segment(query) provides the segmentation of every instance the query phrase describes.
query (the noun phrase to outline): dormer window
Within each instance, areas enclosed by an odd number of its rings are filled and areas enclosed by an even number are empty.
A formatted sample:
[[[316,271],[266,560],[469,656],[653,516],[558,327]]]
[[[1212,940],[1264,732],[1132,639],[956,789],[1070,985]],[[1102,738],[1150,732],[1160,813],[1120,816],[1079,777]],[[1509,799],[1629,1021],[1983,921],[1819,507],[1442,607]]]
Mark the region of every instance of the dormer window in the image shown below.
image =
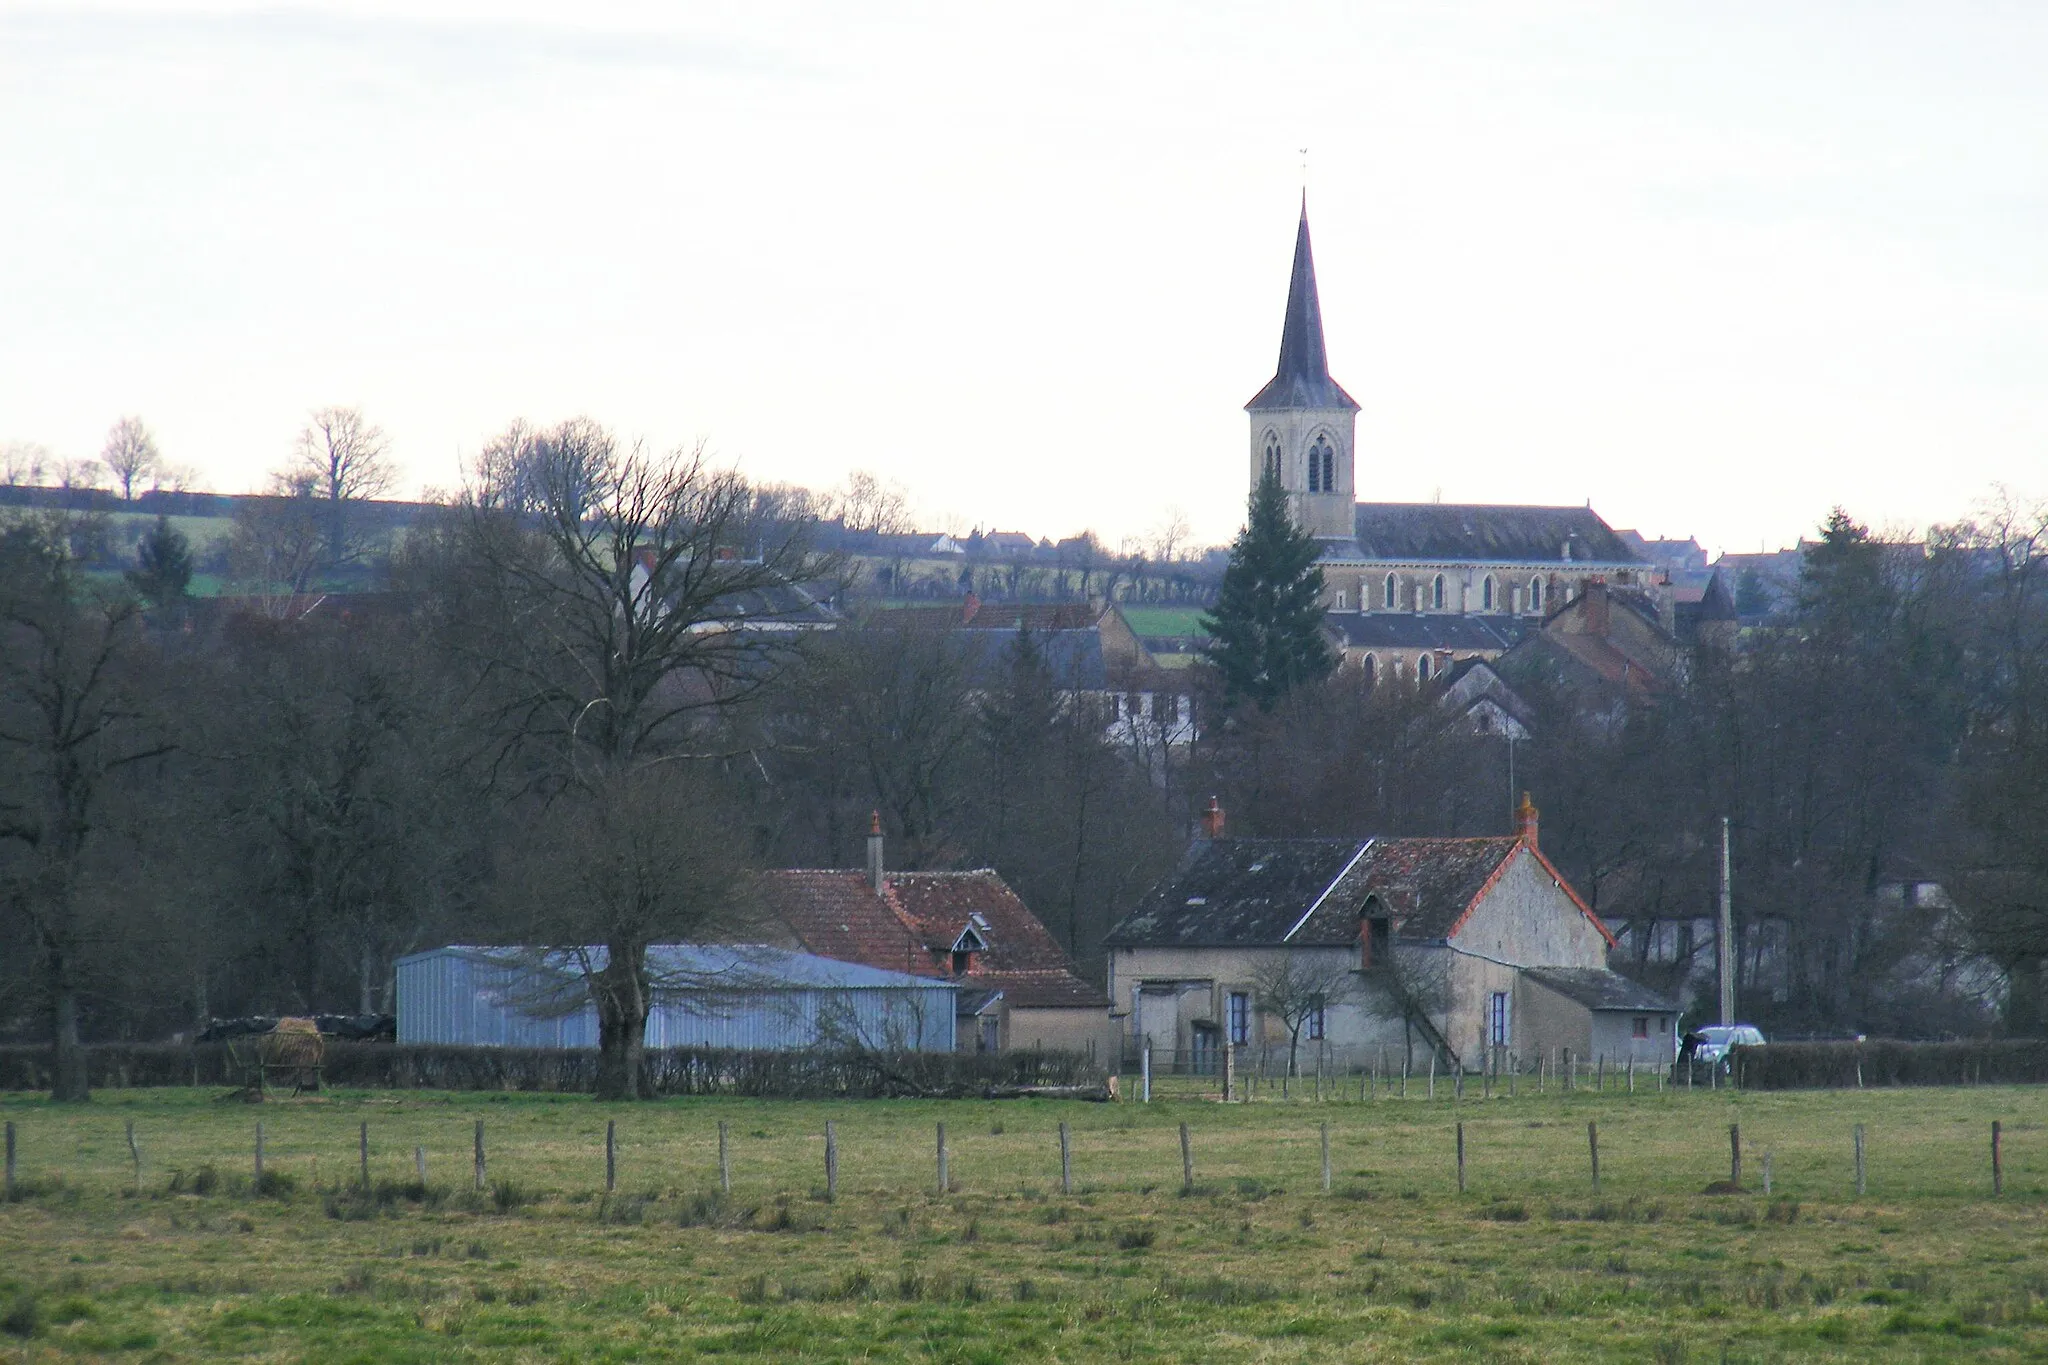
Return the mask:
[[[987,922],[977,913],[971,915],[968,923],[956,938],[950,949],[951,970],[954,975],[965,975],[972,970],[976,954],[986,952],[988,945],[986,936]]]
[[[1391,923],[1377,899],[1368,901],[1360,920],[1359,949],[1359,970],[1370,970],[1377,966],[1387,965],[1391,959]]]

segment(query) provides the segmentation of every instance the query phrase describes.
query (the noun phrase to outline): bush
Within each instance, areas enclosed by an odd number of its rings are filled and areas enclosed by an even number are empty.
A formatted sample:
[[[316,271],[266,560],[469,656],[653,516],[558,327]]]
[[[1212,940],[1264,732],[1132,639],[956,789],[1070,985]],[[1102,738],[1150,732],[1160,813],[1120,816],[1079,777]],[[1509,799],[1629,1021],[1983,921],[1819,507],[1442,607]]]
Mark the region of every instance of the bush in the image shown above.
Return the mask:
[[[14,1298],[4,1315],[0,1315],[0,1330],[10,1335],[25,1338],[35,1335],[41,1325],[41,1306],[34,1294],[24,1293]]]
[[[1860,1083],[1865,1086],[1946,1085],[1981,1083],[2048,1083],[2048,1040],[2028,1039],[1927,1042],[1876,1039],[1863,1042],[1778,1043],[1733,1049],[1730,1065],[1739,1086],[1750,1089],[1855,1088]]]

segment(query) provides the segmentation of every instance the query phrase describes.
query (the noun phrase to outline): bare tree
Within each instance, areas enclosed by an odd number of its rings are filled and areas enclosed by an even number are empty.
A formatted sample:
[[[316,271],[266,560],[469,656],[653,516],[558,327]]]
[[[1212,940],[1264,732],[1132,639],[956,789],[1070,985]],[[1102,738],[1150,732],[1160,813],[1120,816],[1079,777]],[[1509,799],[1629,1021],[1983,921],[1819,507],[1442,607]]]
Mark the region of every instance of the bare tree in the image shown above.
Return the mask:
[[[299,436],[293,461],[278,478],[279,492],[315,498],[324,503],[328,567],[340,567],[360,557],[363,548],[352,532],[349,504],[382,497],[397,479],[388,457],[388,441],[382,429],[369,422],[360,408],[329,407],[314,411]]]
[[[884,480],[872,470],[853,470],[836,499],[838,513],[849,530],[871,532],[884,535],[905,533],[911,528],[907,493],[900,483]]]
[[[37,443],[16,440],[0,444],[0,483],[9,486],[31,486],[39,484],[52,464],[52,457],[47,448]]]
[[[66,457],[56,461],[55,470],[59,487],[68,490],[92,490],[102,487],[107,477],[107,469],[98,459],[91,457]]]
[[[168,751],[147,721],[139,696],[144,646],[138,608],[125,596],[101,596],[84,582],[68,552],[68,538],[61,524],[30,522],[0,532],[0,751],[9,755],[0,770],[0,902],[10,902],[27,921],[50,1018],[55,1058],[53,1100],[86,1100],[89,1086],[80,1034],[80,995],[95,951],[107,942],[106,905],[91,894],[92,867],[106,839],[105,812],[118,773]]]
[[[712,466],[701,448],[664,455],[622,445],[595,423],[576,421],[536,437],[530,514],[511,509],[486,486],[469,489],[459,532],[472,577],[456,586],[451,617],[455,640],[479,665],[486,722],[496,738],[495,774],[503,789],[559,809],[562,847],[591,846],[613,866],[611,885],[584,884],[553,929],[560,946],[603,945],[607,960],[599,986],[601,1094],[636,1099],[647,1011],[646,952],[656,933],[688,937],[707,910],[710,895],[683,895],[722,881],[705,844],[677,841],[674,854],[635,853],[635,809],[707,780],[688,776],[689,761],[716,758],[730,748],[717,723],[775,678],[791,660],[790,636],[772,629],[793,584],[832,574],[837,567],[811,553],[801,524],[768,535],[755,519],[753,490],[736,473]],[[706,858],[699,868],[647,858]]]
[[[1404,1031],[1404,1053],[1412,1064],[1414,1043],[1418,1033],[1433,1051],[1455,1058],[1446,1040],[1446,1025],[1453,998],[1451,953],[1445,949],[1396,941],[1383,959],[1375,961],[1360,984],[1368,1010],[1381,1017],[1400,1021]]]
[[[1289,1034],[1288,1075],[1298,1075],[1298,1048],[1303,1032],[1313,1022],[1323,1018],[1327,1010],[1348,1000],[1355,988],[1355,975],[1350,964],[1335,954],[1311,958],[1299,952],[1283,951],[1264,960],[1252,976],[1255,1007],[1261,1014],[1278,1019]]]
[[[1153,562],[1164,568],[1177,563],[1192,533],[1184,510],[1177,506],[1169,506],[1163,519],[1146,534],[1145,545]]]
[[[308,493],[243,499],[237,502],[227,544],[229,576],[241,591],[258,596],[270,596],[281,590],[294,598],[309,591],[324,559],[329,532],[321,509]]]
[[[100,459],[119,484],[123,501],[132,501],[137,481],[155,471],[161,463],[161,455],[152,436],[138,416],[123,416],[109,432]]]

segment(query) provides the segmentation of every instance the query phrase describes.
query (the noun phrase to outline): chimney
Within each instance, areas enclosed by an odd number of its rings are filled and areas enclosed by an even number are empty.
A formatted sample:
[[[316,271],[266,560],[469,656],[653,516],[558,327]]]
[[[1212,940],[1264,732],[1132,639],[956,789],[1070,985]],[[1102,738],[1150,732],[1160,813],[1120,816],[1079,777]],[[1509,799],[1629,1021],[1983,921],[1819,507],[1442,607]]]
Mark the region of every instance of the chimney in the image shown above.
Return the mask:
[[[871,813],[871,825],[867,840],[867,869],[872,890],[878,895],[882,894],[884,881],[884,838],[878,810]]]
[[[1202,838],[1213,841],[1223,838],[1225,827],[1225,815],[1217,797],[1212,795],[1201,814]]]
[[[1606,579],[1597,575],[1590,578],[1585,586],[1587,627],[1590,633],[1603,638],[1609,635],[1611,624],[1611,607]]]
[[[1529,792],[1525,790],[1514,813],[1516,837],[1533,850],[1539,848],[1538,838],[1539,812],[1532,802]]]

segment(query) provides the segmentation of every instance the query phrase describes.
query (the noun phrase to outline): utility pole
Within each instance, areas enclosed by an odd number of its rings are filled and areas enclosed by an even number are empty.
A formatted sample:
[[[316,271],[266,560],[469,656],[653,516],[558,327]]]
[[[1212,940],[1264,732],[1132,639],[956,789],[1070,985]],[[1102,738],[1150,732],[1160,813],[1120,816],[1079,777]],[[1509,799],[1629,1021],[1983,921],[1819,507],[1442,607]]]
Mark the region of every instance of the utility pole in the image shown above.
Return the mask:
[[[1730,837],[1730,820],[1724,816],[1721,821],[1721,851],[1719,915],[1717,939],[1717,961],[1719,985],[1719,1021],[1722,1026],[1732,1026],[1735,1022],[1735,961],[1733,936]]]

